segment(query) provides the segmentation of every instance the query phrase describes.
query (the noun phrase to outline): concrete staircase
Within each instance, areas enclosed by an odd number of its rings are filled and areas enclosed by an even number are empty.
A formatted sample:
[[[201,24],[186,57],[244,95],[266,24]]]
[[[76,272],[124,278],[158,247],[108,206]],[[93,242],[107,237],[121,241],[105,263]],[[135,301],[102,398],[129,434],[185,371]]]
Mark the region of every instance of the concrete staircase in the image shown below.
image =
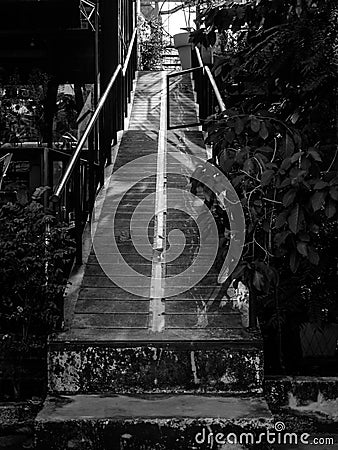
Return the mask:
[[[188,178],[183,168],[181,173],[171,169],[170,151],[207,158],[200,130],[171,131],[163,130],[163,78],[161,73],[140,73],[129,128],[123,135],[113,173],[101,198],[93,249],[89,244],[87,259],[78,274],[66,302],[67,329],[50,340],[48,357],[49,375],[49,395],[36,421],[36,449],[64,450],[72,448],[79,450],[137,449],[150,450],[168,449],[244,448],[215,442],[217,433],[261,432],[272,425],[272,416],[263,397],[263,353],[260,333],[243,327],[240,313],[229,304],[222,308],[207,309],[206,303],[215,285],[216,271],[212,268],[197,284],[178,295],[171,295],[175,276],[190,265],[198,245],[196,225],[182,214],[168,207],[164,219],[165,225],[162,231],[166,239],[173,228],[185,232],[186,244],[179,257],[170,263],[161,258],[162,249],[155,248],[148,258],[142,232],[147,229],[151,249],[159,237],[160,212],[155,214],[155,219],[147,220],[141,215],[135,225],[134,244],[127,230],[138,204],[147,197],[154,195],[154,202],[149,205],[156,209],[162,190],[158,182],[162,174],[167,189],[173,187],[189,191]],[[185,100],[191,103],[192,97],[185,82],[177,101]],[[142,156],[150,156],[143,165],[138,159],[131,171],[123,171],[124,166]],[[146,278],[130,276],[121,259]],[[118,252],[111,249],[112,234],[123,237],[118,241]],[[107,225],[112,210],[116,211],[114,228]],[[133,248],[138,236],[143,237],[139,242],[138,252]],[[117,202],[116,193],[124,189],[123,194]],[[165,172],[158,163],[164,161]],[[131,286],[129,292],[120,286]],[[147,204],[142,212],[147,215]],[[132,178],[133,187],[128,184]]]

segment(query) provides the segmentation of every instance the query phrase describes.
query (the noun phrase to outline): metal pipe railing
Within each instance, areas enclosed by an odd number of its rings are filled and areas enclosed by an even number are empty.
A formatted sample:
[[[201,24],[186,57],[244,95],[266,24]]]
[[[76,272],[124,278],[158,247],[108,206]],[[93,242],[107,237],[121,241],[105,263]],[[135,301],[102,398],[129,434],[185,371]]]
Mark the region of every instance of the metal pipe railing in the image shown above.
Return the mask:
[[[226,108],[219,90],[215,80],[213,76],[209,67],[204,65],[199,49],[195,47],[196,54],[198,62],[200,67],[204,69],[206,74],[207,74],[208,78],[213,90],[218,103],[219,107],[222,112],[226,110]]]
[[[113,86],[119,73],[122,69],[121,63],[119,64],[109,82],[107,87],[105,91],[101,97],[91,119],[86,127],[84,132],[73,154],[61,179],[55,189],[53,197],[53,200],[57,200],[60,196],[70,178],[71,175],[78,161],[83,147],[90,134],[107,99],[111,89]]]
[[[137,29],[135,29],[132,35],[132,37],[129,45],[127,54],[122,69],[122,73],[124,77],[125,75],[127,70],[134,46],[134,42],[136,38],[137,33]]]
[[[198,62],[200,67],[204,68],[204,64],[199,50],[196,46],[195,48],[196,54]]]
[[[100,98],[92,116],[89,121],[72,155],[70,155],[64,172],[57,184],[50,199],[55,214],[76,226],[73,231],[76,243],[76,264],[82,264],[82,235],[84,226],[93,207],[98,187],[104,183],[103,175],[105,163],[109,164],[111,160],[111,143],[116,140],[117,131],[123,129],[124,115],[127,110],[127,104],[136,70],[136,51],[137,33],[135,29],[132,35],[124,64],[118,64],[107,85],[104,92]],[[88,139],[88,156],[84,161],[83,156],[84,145]],[[94,130],[99,129],[99,136]]]

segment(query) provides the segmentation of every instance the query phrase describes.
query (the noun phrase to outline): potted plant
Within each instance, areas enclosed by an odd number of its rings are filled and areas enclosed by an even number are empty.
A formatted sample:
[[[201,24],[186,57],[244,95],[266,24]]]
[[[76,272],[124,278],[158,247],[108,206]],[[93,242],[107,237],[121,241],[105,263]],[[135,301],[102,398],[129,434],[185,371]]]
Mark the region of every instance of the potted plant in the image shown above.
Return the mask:
[[[181,62],[182,68],[183,70],[190,69],[192,66],[192,57],[191,53],[192,49],[192,45],[190,41],[190,34],[189,30],[181,33],[174,35],[174,45],[178,50]]]

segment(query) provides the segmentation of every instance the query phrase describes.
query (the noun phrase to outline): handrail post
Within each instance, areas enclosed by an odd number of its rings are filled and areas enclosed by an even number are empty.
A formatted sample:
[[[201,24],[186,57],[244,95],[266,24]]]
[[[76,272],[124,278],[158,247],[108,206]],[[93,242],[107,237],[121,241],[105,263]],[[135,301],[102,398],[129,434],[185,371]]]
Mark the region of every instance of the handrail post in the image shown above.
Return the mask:
[[[127,71],[123,76],[123,100],[124,104],[123,106],[124,116],[122,117],[126,118],[128,114],[128,107],[127,90],[128,90],[127,85]]]
[[[113,136],[113,129],[112,108],[112,91],[110,91],[110,93],[108,97],[105,113],[105,127],[107,130],[107,135],[106,150],[106,164],[109,165],[111,164],[111,147]]]
[[[75,252],[76,259],[76,264],[81,265],[82,263],[82,219],[81,196],[81,180],[80,161],[77,161],[74,171],[74,199],[75,205],[74,203],[75,221],[75,231],[76,253]]]
[[[102,187],[104,183],[104,162],[105,164],[104,157],[105,134],[104,131],[104,119],[103,114],[101,114],[98,120],[99,126],[98,125],[99,131],[99,146],[98,150],[99,158],[99,182]]]
[[[123,101],[123,75],[122,71],[121,71],[118,77],[117,96],[117,113],[118,129],[123,129],[124,122]]]
[[[94,131],[92,131],[89,136],[88,141],[88,166],[89,164],[88,171],[88,193],[89,209],[89,213],[91,213],[91,211],[94,205],[95,199],[95,165],[94,167],[95,161],[95,135]]]

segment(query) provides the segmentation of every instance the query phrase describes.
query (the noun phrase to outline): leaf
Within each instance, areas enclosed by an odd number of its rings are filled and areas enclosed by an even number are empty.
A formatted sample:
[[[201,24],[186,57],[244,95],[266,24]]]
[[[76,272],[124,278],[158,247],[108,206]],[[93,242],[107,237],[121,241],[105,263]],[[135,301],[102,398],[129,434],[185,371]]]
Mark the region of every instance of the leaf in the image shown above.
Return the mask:
[[[258,133],[260,130],[261,123],[260,120],[255,117],[252,117],[250,127],[251,125],[251,130],[256,133]]]
[[[334,200],[338,201],[338,189],[336,188],[331,188],[329,193],[330,193],[331,198]]]
[[[309,247],[308,250],[308,258],[311,263],[315,265],[318,265],[320,259],[318,254],[314,249],[313,247]]]
[[[326,182],[322,180],[320,180],[314,185],[314,189],[317,190],[323,189],[327,187],[328,187],[329,184]]]
[[[300,258],[298,252],[294,251],[293,251],[290,256],[290,263],[289,261],[291,271],[294,273],[297,272],[298,266],[299,268]]]
[[[232,185],[235,187],[236,187],[242,182],[245,177],[245,175],[238,175],[240,176],[236,176],[232,181]]]
[[[292,155],[291,159],[291,163],[294,163],[298,161],[301,156],[302,156],[303,152],[299,151],[301,152],[296,152],[296,153]]]
[[[334,177],[330,182],[330,186],[333,186],[338,185],[338,176]]]
[[[244,125],[243,121],[239,118],[237,118],[235,122],[235,128],[234,126],[235,132],[238,135],[242,133],[244,129]]]
[[[298,233],[300,229],[304,219],[304,215],[302,210],[299,204],[296,204],[292,210],[288,218],[288,222],[290,230],[295,234],[297,234]]]
[[[253,280],[252,282],[254,287],[259,291],[263,290],[264,286],[264,275],[257,271],[255,271],[253,276]]]
[[[314,160],[318,162],[322,162],[322,161],[321,157],[316,149],[312,148],[311,147],[308,151],[308,154],[311,155]]]
[[[336,213],[336,208],[335,204],[331,199],[327,204],[325,209],[325,213],[328,218],[332,218]]]
[[[276,244],[278,247],[282,245],[285,242],[286,238],[292,233],[288,230],[285,231],[281,232],[280,232],[276,234],[274,240]]]
[[[208,44],[211,46],[215,46],[214,45],[216,41],[216,34],[214,30],[210,30],[206,35]]]
[[[225,134],[225,141],[226,141],[231,144],[232,144],[235,138],[235,135],[233,131],[231,130],[229,131]]]
[[[266,232],[270,232],[270,222],[268,220],[264,220],[262,223],[262,229]]]
[[[291,184],[291,180],[288,176],[288,178],[284,179],[280,185],[278,187],[279,189],[283,189],[285,187],[290,185]]]
[[[286,134],[285,143],[285,156],[291,156],[294,152],[294,143],[292,139],[288,133]]]
[[[278,229],[282,227],[286,222],[287,221],[288,211],[282,211],[278,216],[275,223],[275,227]]]
[[[324,204],[327,193],[328,192],[322,191],[317,191],[311,198],[311,202],[314,212],[318,211],[323,205]]]
[[[254,172],[254,168],[255,168],[254,164],[251,158],[250,158],[246,160],[243,166],[243,169],[250,174],[250,173]]]
[[[229,157],[227,150],[223,151],[219,157],[219,164],[223,172],[229,172],[231,169],[234,163],[234,159]]]
[[[265,167],[265,166],[269,161],[269,159],[263,154],[257,152],[256,151],[255,156],[264,167]],[[271,166],[270,168],[272,168]]]
[[[261,178],[261,182],[263,186],[265,186],[269,185],[275,173],[275,171],[271,169],[267,169],[269,170],[264,171]]]
[[[296,196],[296,193],[297,191],[293,189],[290,189],[290,190],[286,192],[287,193],[283,196],[283,200],[282,201],[284,206],[286,207],[290,206],[293,202]]]
[[[307,257],[308,255],[308,251],[307,244],[304,242],[298,242],[297,245],[297,250],[302,256]]]
[[[257,151],[263,153],[272,153],[274,151],[272,147],[267,146],[264,146],[257,148]]]
[[[261,124],[259,134],[262,139],[265,140],[268,138],[269,134],[268,130],[264,121],[262,121]]]
[[[233,272],[231,277],[233,278],[231,279],[238,280],[240,278],[247,266],[246,267],[246,263],[245,263],[237,266]]]
[[[290,157],[286,157],[282,162],[281,167],[280,165],[280,170],[283,171],[285,171],[290,168],[291,164],[291,159]]]

